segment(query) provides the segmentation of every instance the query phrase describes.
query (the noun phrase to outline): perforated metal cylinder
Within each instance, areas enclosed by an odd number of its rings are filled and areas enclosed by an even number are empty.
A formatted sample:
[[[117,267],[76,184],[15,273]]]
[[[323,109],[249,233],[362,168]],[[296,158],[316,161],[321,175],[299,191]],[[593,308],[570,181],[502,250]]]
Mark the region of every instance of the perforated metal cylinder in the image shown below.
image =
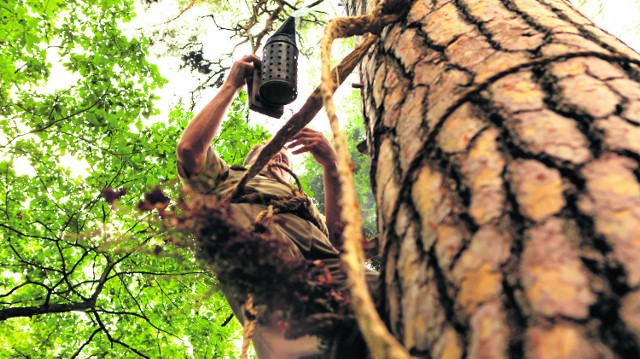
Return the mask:
[[[285,105],[294,101],[297,96],[297,65],[298,51],[295,41],[295,21],[291,17],[272,37],[267,40],[263,50],[263,61],[260,79],[259,93],[263,100],[269,103],[277,105]]]

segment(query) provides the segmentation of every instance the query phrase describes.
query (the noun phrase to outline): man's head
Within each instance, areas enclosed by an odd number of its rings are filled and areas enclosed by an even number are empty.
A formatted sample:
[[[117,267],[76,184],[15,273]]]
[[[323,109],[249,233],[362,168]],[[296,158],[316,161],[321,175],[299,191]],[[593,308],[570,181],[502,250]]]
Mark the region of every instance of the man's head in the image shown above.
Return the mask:
[[[267,165],[262,169],[260,173],[268,176],[272,176],[269,170],[269,164],[275,164],[283,166],[291,169],[291,163],[289,153],[283,148],[276,154],[271,158]],[[247,155],[242,165],[248,166],[252,165],[257,159],[259,154],[265,146],[264,142],[263,144],[255,144]],[[291,175],[286,171],[276,166],[272,166],[271,169],[279,178],[287,182],[291,179]]]

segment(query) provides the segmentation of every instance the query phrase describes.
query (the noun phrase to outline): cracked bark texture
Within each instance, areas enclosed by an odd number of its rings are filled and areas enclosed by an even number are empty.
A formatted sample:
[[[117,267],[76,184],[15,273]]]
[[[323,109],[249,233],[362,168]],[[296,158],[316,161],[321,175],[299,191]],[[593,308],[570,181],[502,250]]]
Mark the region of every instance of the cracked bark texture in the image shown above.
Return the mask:
[[[378,44],[371,49],[361,66],[365,118],[383,252],[383,301],[379,307],[391,330],[415,356],[429,358],[559,358],[640,357],[640,56],[614,37],[601,30],[564,0],[422,0],[411,2],[405,19],[384,29]],[[347,3],[350,14],[361,14],[374,6],[362,0]]]

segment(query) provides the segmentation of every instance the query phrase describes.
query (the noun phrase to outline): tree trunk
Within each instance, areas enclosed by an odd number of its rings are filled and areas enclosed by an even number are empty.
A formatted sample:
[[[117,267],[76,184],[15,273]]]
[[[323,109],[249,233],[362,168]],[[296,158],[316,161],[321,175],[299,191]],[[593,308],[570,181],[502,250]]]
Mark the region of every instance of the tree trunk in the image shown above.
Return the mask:
[[[424,0],[412,2],[405,19],[384,29],[379,43],[362,63],[364,110],[384,262],[381,311],[393,333],[418,357],[475,358],[553,358],[640,357],[640,56],[599,28],[563,0]],[[347,4],[353,14],[368,10],[363,1]]]

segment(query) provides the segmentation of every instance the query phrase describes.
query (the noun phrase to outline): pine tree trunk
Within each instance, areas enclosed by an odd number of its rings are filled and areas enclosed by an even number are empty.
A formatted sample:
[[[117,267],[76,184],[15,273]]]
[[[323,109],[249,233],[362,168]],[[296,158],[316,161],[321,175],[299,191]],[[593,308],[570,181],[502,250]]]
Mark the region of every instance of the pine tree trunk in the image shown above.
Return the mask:
[[[379,44],[362,63],[364,109],[384,261],[381,311],[393,333],[418,357],[449,358],[553,358],[640,357],[640,56],[599,28],[563,0],[424,0],[412,2],[405,19],[384,29]],[[363,1],[347,4],[352,12],[360,13],[369,10]]]

